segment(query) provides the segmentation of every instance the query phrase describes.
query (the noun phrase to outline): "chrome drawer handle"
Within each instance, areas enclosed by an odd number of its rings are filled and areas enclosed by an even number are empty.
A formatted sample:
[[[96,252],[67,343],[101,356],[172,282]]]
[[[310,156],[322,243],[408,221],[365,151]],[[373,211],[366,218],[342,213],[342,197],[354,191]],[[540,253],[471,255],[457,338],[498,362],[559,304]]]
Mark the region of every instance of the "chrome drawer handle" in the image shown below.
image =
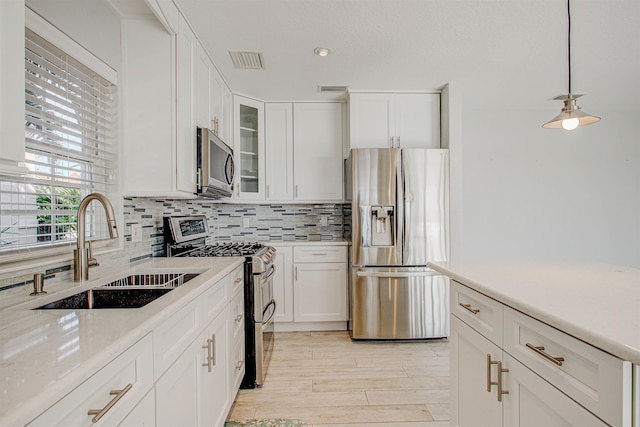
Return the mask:
[[[212,334],[212,338],[205,340],[207,344],[202,346],[203,349],[207,349],[207,353],[206,362],[201,365],[208,368],[208,372],[212,372],[212,368],[216,365],[215,352],[215,334]]]
[[[92,419],[92,423],[98,422],[118,401],[132,388],[132,384],[130,382],[124,389],[120,390],[112,390],[108,393],[115,396],[106,406],[101,409],[89,409],[87,415],[95,415]]]
[[[535,346],[529,343],[526,343],[526,347],[532,350],[546,359],[552,362],[558,366],[562,366],[564,361],[565,361],[564,357],[555,357],[545,352],[545,347],[543,346]]]
[[[244,362],[243,360],[239,360],[236,366],[236,369],[240,371],[242,369]]]
[[[480,311],[480,309],[472,308],[471,304],[467,304],[459,303],[459,305],[470,312],[474,314],[474,315],[479,313]]]
[[[234,280],[234,284],[237,284],[243,281],[243,278],[241,277],[239,277]]]
[[[502,362],[498,360],[497,364],[498,376],[497,380],[497,384],[496,384],[498,388],[497,393],[497,399],[500,403],[502,400],[502,395],[507,394],[509,394],[509,391],[502,388],[503,383],[502,380],[502,374],[504,373],[508,373],[510,369],[506,368],[502,368]]]
[[[235,318],[235,322],[240,322],[243,318],[244,317],[243,314],[238,314]]]
[[[494,385],[498,385],[498,382],[495,382],[491,381],[491,365],[497,364],[500,362],[496,361],[492,361],[491,358],[491,354],[487,354],[487,361],[486,365],[487,371],[487,382],[486,380],[487,386],[487,392],[491,392],[491,386]]]

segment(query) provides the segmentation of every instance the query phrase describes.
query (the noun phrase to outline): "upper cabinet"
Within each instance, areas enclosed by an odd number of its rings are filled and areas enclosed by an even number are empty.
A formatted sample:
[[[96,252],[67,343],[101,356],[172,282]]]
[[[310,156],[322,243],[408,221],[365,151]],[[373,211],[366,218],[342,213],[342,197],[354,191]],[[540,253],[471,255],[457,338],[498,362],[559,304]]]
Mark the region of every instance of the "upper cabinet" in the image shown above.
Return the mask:
[[[122,154],[123,192],[125,196],[176,198],[194,198],[196,191],[195,148],[196,126],[196,100],[197,40],[184,19],[178,16],[179,33],[170,33],[156,18],[142,19],[125,19],[122,24],[123,32],[123,135]]]
[[[342,170],[343,120],[342,103],[324,103],[267,103],[265,108],[266,148],[266,201],[342,201]]]
[[[237,95],[234,99],[234,117],[235,125],[234,144],[235,170],[234,197],[238,200],[265,200],[265,181],[264,158],[265,149],[264,138],[264,103]]]
[[[294,199],[302,201],[339,201],[343,199],[342,191],[343,187],[342,174],[343,169],[342,152],[343,148],[342,103],[295,103],[294,108]]]
[[[349,98],[349,110],[350,132],[349,136],[350,148],[440,148],[440,94],[350,93]]]
[[[25,70],[24,66],[25,56],[24,32],[25,22],[25,13],[24,0],[1,0],[0,5],[0,50],[2,54],[2,61],[0,61],[0,94],[4,104],[12,106],[8,108],[0,108],[0,175],[20,175],[28,172],[23,164],[25,157],[25,143],[24,124],[25,112],[24,108],[25,96]],[[20,33],[23,37],[17,37]]]

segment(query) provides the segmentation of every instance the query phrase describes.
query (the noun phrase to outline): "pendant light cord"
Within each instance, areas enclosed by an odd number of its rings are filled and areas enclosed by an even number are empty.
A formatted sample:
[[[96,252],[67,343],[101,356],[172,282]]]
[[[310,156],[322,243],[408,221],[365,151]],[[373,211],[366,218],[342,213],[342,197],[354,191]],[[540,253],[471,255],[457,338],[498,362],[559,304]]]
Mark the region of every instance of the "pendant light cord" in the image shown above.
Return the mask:
[[[568,93],[571,94],[572,92],[572,85],[571,78],[572,74],[571,65],[571,21],[570,4],[570,0],[567,0],[567,6],[568,28],[568,41],[567,39],[568,45]]]

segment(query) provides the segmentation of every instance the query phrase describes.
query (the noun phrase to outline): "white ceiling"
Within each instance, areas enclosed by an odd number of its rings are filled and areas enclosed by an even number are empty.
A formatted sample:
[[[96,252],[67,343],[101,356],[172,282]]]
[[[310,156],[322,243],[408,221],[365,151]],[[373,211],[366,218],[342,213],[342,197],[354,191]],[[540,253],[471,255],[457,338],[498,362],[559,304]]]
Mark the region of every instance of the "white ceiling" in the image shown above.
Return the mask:
[[[558,111],[562,103],[549,101],[552,97],[567,92],[566,2],[562,0],[175,0],[233,91],[269,101],[344,98],[344,94],[318,93],[318,85],[348,85],[351,90],[418,91],[438,90],[448,82],[458,82],[466,108],[510,108]],[[597,115],[600,110],[637,109],[640,99],[640,0],[572,0],[572,46],[573,92],[588,94],[578,103],[587,111]],[[240,70],[234,68],[229,55],[230,50],[263,52],[266,70]],[[329,47],[333,52],[325,59],[314,55],[313,48]]]

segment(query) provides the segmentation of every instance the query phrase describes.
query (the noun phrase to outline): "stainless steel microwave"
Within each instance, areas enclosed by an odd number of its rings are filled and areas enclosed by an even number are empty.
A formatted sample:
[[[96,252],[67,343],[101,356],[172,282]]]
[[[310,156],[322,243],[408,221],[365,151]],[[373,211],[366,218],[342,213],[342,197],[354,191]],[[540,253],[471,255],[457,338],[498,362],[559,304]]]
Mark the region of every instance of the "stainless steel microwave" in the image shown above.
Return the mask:
[[[202,196],[217,198],[228,197],[232,195],[234,179],[234,169],[233,150],[209,129],[197,127],[197,193]]]

